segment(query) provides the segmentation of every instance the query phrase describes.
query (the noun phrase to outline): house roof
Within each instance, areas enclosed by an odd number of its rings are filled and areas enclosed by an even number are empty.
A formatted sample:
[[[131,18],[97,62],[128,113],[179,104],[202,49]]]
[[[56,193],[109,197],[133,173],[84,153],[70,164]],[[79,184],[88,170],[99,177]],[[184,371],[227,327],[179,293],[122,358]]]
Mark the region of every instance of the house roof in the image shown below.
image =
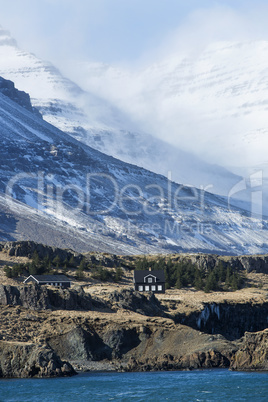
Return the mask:
[[[151,275],[155,277],[156,277],[156,282],[165,282],[165,277],[164,270],[151,270],[153,271],[145,270],[134,270],[134,282],[144,282],[144,277]]]
[[[63,275],[59,274],[61,275],[30,275],[26,280],[31,277],[37,281],[40,282],[71,282],[71,281],[67,276]]]

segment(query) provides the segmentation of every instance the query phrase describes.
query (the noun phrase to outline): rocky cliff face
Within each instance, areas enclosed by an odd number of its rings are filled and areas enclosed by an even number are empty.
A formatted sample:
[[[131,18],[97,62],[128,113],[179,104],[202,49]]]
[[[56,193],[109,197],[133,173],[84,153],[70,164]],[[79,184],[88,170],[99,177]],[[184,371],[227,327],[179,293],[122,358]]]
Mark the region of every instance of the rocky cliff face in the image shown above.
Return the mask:
[[[117,368],[129,371],[147,371],[171,369],[185,369],[221,367],[229,367],[231,358],[237,347],[222,337],[213,337],[180,325],[173,326],[170,321],[156,321],[150,320],[146,323],[136,322],[126,323],[106,322],[105,326],[103,322],[93,325],[86,320],[63,335],[57,335],[47,338],[48,345],[63,359],[67,359],[75,365],[79,362],[84,362],[85,366],[90,362],[103,360],[112,361],[116,364]]]
[[[92,298],[90,294],[86,293],[81,289],[77,290],[73,289],[59,289],[51,287],[34,285],[17,286],[8,286],[0,285],[0,305],[6,305],[21,306],[28,309],[33,310],[62,309],[60,310],[91,310],[97,307],[100,308],[110,308],[96,297]]]
[[[116,291],[111,293],[108,300],[108,304],[114,308],[112,309],[118,310],[118,308],[135,312],[148,316],[168,316],[165,312],[165,308],[158,300],[153,293],[142,294],[132,289],[123,289],[120,291]]]
[[[76,262],[79,263],[84,256],[93,263],[97,263],[106,266],[119,265],[119,258],[117,255],[105,253],[106,254],[98,253],[92,254],[88,253],[82,254],[69,250],[49,246],[31,241],[10,241],[8,242],[0,242],[0,250],[6,251],[11,256],[22,256],[31,258],[34,252],[37,252],[40,258],[49,257],[52,261],[57,255],[63,261],[69,259],[73,256]],[[171,255],[172,260],[179,263],[189,261],[200,269],[205,270],[213,269],[217,265],[222,264],[223,268],[227,268],[228,266],[237,270],[243,270],[249,273],[253,271],[260,273],[268,274],[268,255],[253,255],[231,256],[226,256],[210,254],[190,254],[183,253]]]
[[[252,304],[227,303],[223,304],[207,303],[201,310],[198,304],[195,311],[175,318],[165,304],[158,301],[154,295],[144,295],[129,289],[105,294],[101,300],[80,290],[62,290],[33,286],[1,286],[0,291],[0,358],[1,376],[49,376],[69,374],[73,373],[71,366],[65,366],[65,359],[76,368],[96,369],[96,363],[108,364],[113,369],[129,371],[136,371],[188,369],[222,367],[231,367],[235,369],[265,369],[267,359],[267,331],[246,334],[242,340],[238,339],[248,325],[260,331],[267,322],[267,302]]]
[[[0,304],[5,306],[6,305],[19,305],[24,307],[28,309],[47,309],[51,307],[49,296],[48,289],[42,288],[36,285],[30,286],[20,286],[22,287],[0,285]]]
[[[242,343],[237,352],[234,356],[231,363],[231,369],[236,370],[261,370],[268,371],[268,329],[260,332],[250,333],[246,332],[244,337]]]
[[[23,378],[30,377],[54,377],[75,375],[75,371],[69,363],[61,360],[54,351],[45,345],[42,346],[31,343],[10,342],[0,341],[0,377],[19,377]]]
[[[68,260],[73,256],[75,263],[79,264],[83,257],[82,255],[71,250],[67,250],[55,247],[45,245],[31,241],[12,241],[10,242],[4,242],[0,243],[0,250],[8,253],[9,256],[24,257],[32,258],[33,254],[37,252],[40,259],[47,257],[52,261],[55,257],[59,257],[61,261]]]
[[[20,286],[0,285],[0,305],[7,306],[7,305],[20,306],[32,310],[45,310],[49,309],[72,310],[82,310],[86,311],[98,309],[102,309],[110,312],[114,312],[120,309],[132,311],[147,316],[169,316],[165,313],[165,309],[153,294],[142,294],[131,289],[123,289],[121,292],[117,291],[110,293],[108,300],[102,300],[95,296],[93,297],[88,293],[84,292],[82,288],[74,289],[58,289],[53,287],[41,286],[32,284],[30,285]]]
[[[245,331],[259,331],[268,327],[268,318],[267,314],[268,308],[268,302],[258,303],[251,302],[245,303],[224,303],[206,303],[201,311],[195,311],[187,315],[183,314],[174,317],[175,321],[192,327],[211,334],[221,334],[231,340],[237,339],[243,336]]]
[[[11,256],[32,257],[35,251],[37,252],[40,258],[48,257],[52,261],[55,257],[59,257],[62,261],[74,257],[76,263],[80,263],[83,257],[95,264],[96,263],[105,266],[118,266],[119,263],[124,264],[124,260],[128,259],[132,262],[135,262],[135,257],[129,257],[121,258],[115,254],[101,253],[85,253],[83,254],[77,253],[72,250],[63,249],[42,244],[31,241],[10,241],[6,242],[0,242],[0,250],[6,252]],[[225,268],[230,267],[236,270],[241,270],[249,273],[253,271],[257,273],[261,273],[268,274],[268,254],[260,255],[227,256],[212,254],[190,254],[182,253],[171,255],[172,260],[179,263],[189,261],[200,269],[207,271],[220,264]]]
[[[232,256],[226,256],[210,254],[179,254],[173,257],[179,262],[182,262],[186,260],[190,261],[200,269],[207,270],[212,269],[220,263],[225,269],[229,266],[237,270],[245,270],[246,272],[250,272],[254,271],[257,273],[261,273],[268,274],[268,255],[254,255]]]

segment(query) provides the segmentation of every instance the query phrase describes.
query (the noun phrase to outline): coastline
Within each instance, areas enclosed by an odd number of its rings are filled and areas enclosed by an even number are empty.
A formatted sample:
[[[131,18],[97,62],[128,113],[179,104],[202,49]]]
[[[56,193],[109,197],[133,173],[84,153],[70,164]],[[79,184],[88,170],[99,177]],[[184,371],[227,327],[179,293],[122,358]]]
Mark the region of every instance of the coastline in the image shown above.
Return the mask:
[[[266,301],[260,301],[248,304],[235,303],[211,304],[211,308],[206,304],[193,311],[188,304],[184,315],[174,310],[174,300],[171,309],[152,294],[142,295],[132,290],[110,293],[107,302],[106,294],[101,300],[92,294],[90,299],[84,291],[64,290],[53,289],[52,293],[44,294],[35,299],[35,287],[0,288],[0,318],[1,322],[0,347],[0,377],[24,377],[22,378],[69,376],[79,372],[126,372],[186,370],[218,368],[229,368],[233,370],[246,370],[263,371],[267,370],[268,336],[268,329],[261,329],[262,321],[258,321],[263,309],[267,311]],[[41,301],[62,303],[62,297],[65,301],[74,299],[80,303],[89,303],[84,310],[53,308],[36,309],[34,300],[40,304]],[[244,318],[245,328],[253,322],[248,320],[248,307],[252,309],[255,325],[260,325],[260,331],[243,333],[242,337],[231,336],[238,333],[234,323],[236,315],[240,316],[239,326]],[[218,310],[225,320],[230,319],[222,313],[228,310],[232,316],[232,331],[228,330],[225,335],[211,331],[210,328],[217,328]],[[206,326],[208,331],[194,328],[200,317],[204,316],[204,311],[210,311],[206,315]],[[6,296],[9,289],[9,303],[12,299],[16,305],[3,304],[3,290]],[[184,308],[181,300],[177,302],[180,312]],[[142,304],[144,311],[136,312],[138,304]],[[26,308],[21,305],[23,299],[26,304],[31,300],[31,304]],[[118,306],[118,296],[124,305]],[[11,298],[14,291],[17,295],[15,299]],[[223,331],[227,331],[223,322]],[[29,300],[24,296],[29,294]],[[180,319],[185,322],[179,324]]]
[[[91,269],[84,270],[82,279],[76,280],[70,289],[62,289],[52,286],[25,285],[4,275],[4,269],[0,270],[0,373],[0,377],[27,378],[37,377],[42,378],[71,376],[78,372],[146,372],[222,368],[229,368],[233,370],[244,370],[265,371],[268,367],[268,323],[267,319],[268,303],[267,293],[268,287],[266,260],[260,257],[241,257],[247,273],[247,282],[250,286],[234,291],[212,291],[208,293],[189,286],[181,289],[172,288],[161,294],[133,291],[133,275],[134,257],[103,254],[90,255],[90,259],[113,271],[115,263],[123,264],[120,282],[103,282],[93,277]],[[24,243],[19,243],[9,251],[3,251],[1,256],[3,263],[15,264],[32,262]],[[207,263],[217,263],[217,256],[199,255],[173,255],[174,262],[179,258],[192,258],[200,270],[205,269]],[[69,268],[68,275],[74,279],[75,268]],[[149,256],[153,263],[160,256]],[[54,255],[59,251],[49,249]],[[46,247],[42,246],[43,253],[47,251]],[[82,256],[78,257],[77,263],[82,260]],[[141,259],[137,255],[137,263]],[[255,266],[250,265],[253,260]]]

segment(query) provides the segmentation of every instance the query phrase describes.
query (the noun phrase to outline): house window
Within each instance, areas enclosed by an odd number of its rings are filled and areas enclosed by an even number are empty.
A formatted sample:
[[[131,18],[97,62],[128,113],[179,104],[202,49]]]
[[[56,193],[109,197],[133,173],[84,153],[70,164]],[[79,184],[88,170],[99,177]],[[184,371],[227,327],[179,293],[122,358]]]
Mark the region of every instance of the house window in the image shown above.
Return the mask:
[[[158,291],[162,291],[162,285],[158,285]]]
[[[152,291],[156,291],[156,286],[154,285],[152,285],[151,288]]]
[[[62,287],[62,283],[59,283],[59,286]]]
[[[55,283],[55,286],[58,286],[58,283]]]
[[[140,286],[138,287],[139,291],[143,291],[143,286]]]
[[[145,286],[145,291],[149,291],[150,289],[150,287],[149,286]]]
[[[150,276],[148,279],[148,283],[152,283],[152,278]]]

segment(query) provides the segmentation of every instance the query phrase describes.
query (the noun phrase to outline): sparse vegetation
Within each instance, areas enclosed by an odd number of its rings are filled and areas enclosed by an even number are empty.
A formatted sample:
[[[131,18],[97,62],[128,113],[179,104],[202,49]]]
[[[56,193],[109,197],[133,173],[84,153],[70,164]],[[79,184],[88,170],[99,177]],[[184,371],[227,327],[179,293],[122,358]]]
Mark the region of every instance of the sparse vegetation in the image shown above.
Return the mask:
[[[144,270],[150,268],[153,270],[164,270],[166,281],[166,289],[173,288],[179,289],[190,287],[207,292],[214,291],[224,291],[240,289],[246,283],[244,271],[234,267],[228,261],[220,258],[217,261],[212,267],[201,268],[188,257],[166,256],[123,257],[104,254],[90,254],[87,256],[78,258],[73,255],[67,258],[61,260],[60,256],[56,255],[51,261],[48,255],[43,258],[35,251],[32,256],[31,260],[25,263],[17,263],[12,266],[5,265],[4,269],[5,275],[9,278],[15,278],[21,276],[26,276],[32,274],[51,274],[56,272],[68,274],[69,269],[78,280],[86,280],[90,277],[99,281],[106,282],[114,282],[118,283],[122,280],[123,274],[123,268],[130,271],[134,269]]]
[[[103,281],[105,282],[109,280],[113,280],[113,276],[111,271],[102,267],[103,266],[99,266],[94,268],[93,267],[92,273],[92,277],[101,281]]]
[[[5,275],[9,278],[14,278],[18,277],[22,275],[25,276],[29,275],[42,274],[54,274],[60,270],[64,273],[68,272],[67,271],[67,265],[65,260],[65,266],[62,266],[62,262],[58,256],[54,258],[52,263],[47,255],[42,260],[36,251],[32,255],[31,261],[24,263],[16,263],[11,267],[6,265],[4,268]]]
[[[198,290],[203,290],[206,292],[221,290],[236,290],[241,288],[245,282],[245,278],[243,273],[236,270],[229,266],[225,266],[221,260],[214,268],[209,268],[206,270],[200,269],[188,259],[180,261],[173,261],[169,258],[167,261],[163,258],[154,261],[143,258],[138,260],[136,264],[136,269],[141,270],[146,269],[159,270],[163,269],[165,271],[166,285],[166,289],[173,287],[179,289],[185,287],[191,286]]]
[[[116,282],[120,282],[122,278],[123,274],[123,271],[121,267],[117,267],[115,272],[114,281]]]

